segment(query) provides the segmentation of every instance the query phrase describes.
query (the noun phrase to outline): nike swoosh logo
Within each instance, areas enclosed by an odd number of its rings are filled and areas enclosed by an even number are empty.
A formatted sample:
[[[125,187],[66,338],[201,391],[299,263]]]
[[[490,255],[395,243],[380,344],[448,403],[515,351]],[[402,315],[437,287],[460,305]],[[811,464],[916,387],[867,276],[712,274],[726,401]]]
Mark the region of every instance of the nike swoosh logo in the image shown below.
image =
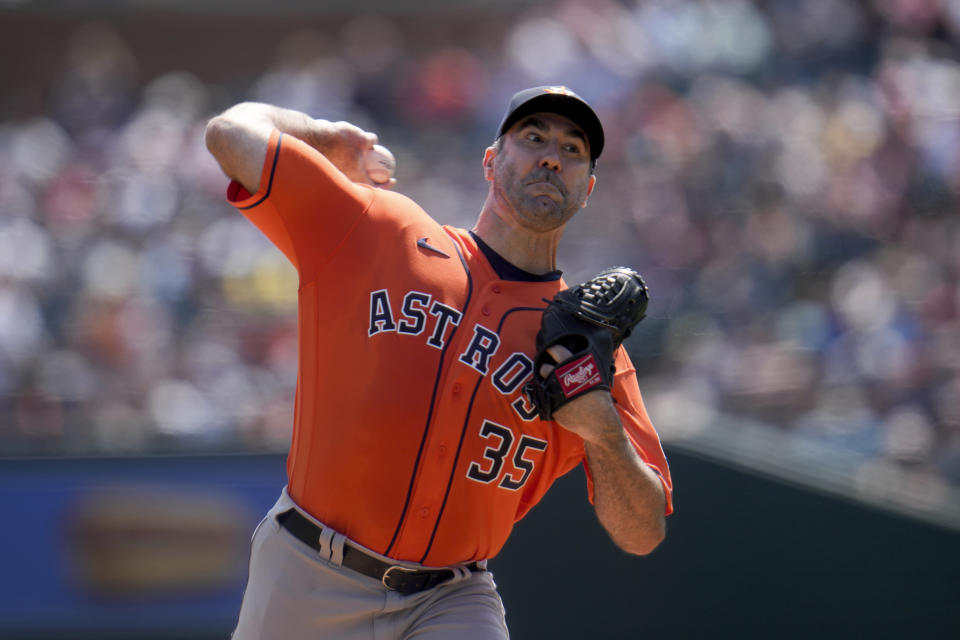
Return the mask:
[[[447,258],[451,257],[447,253],[431,245],[427,241],[427,237],[423,237],[417,240],[417,246],[421,248],[435,252]]]

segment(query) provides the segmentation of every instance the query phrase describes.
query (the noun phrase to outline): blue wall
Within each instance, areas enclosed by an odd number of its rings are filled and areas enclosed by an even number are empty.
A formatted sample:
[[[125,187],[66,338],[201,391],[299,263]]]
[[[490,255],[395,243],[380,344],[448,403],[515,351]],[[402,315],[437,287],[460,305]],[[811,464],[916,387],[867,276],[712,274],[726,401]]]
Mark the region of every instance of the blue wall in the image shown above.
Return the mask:
[[[0,508],[5,524],[0,529],[0,637],[41,634],[56,637],[166,635],[209,633],[224,635],[233,627],[244,582],[251,532],[284,483],[283,457],[275,456],[150,457],[152,458],[0,461]],[[190,563],[199,561],[217,570],[191,571]],[[175,566],[179,557],[186,557],[187,566]],[[121,505],[119,510],[109,511],[109,503]],[[112,568],[105,576],[96,572]]]
[[[508,610],[508,619],[514,638],[708,638],[960,637],[960,534],[745,474],[668,449],[676,485],[676,513],[670,517],[668,539],[648,558],[629,557],[617,551],[598,525],[587,502],[582,471],[568,473],[517,529],[505,549],[491,564]],[[0,461],[0,618],[0,637],[121,638],[225,637],[233,625],[245,578],[249,535],[284,483],[283,457],[275,455]]]

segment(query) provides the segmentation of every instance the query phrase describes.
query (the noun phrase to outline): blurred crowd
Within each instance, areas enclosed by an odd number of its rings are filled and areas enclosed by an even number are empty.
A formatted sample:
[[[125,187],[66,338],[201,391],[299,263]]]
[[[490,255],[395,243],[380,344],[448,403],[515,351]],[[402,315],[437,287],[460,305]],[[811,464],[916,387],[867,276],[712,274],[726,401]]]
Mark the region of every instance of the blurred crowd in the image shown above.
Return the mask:
[[[597,191],[565,236],[559,260],[570,283],[615,263],[641,270],[653,292],[650,314],[628,343],[654,419],[668,441],[674,425],[712,415],[741,416],[845,450],[960,482],[960,133],[960,0],[774,0],[753,3],[741,0],[564,0],[487,13],[468,37],[442,39],[446,20],[363,14],[313,28],[309,19],[263,55],[263,66],[229,78],[204,78],[192,69],[172,69],[144,78],[136,47],[106,20],[78,23],[62,46],[60,72],[49,79],[42,108],[0,117],[0,456],[199,450],[283,450],[289,439],[296,371],[296,275],[278,251],[224,201],[226,180],[202,145],[207,118],[239,100],[261,100],[356,124],[376,132],[398,157],[398,188],[444,224],[471,225],[486,192],[479,164],[511,93],[534,84],[566,84],[595,104],[605,124],[608,144],[599,163]]]

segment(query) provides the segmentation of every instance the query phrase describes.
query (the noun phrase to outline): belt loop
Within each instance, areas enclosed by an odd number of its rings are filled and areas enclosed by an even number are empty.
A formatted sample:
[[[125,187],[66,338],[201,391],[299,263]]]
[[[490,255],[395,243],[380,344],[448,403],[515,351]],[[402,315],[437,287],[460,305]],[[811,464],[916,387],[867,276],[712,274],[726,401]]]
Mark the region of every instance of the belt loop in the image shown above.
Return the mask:
[[[468,579],[472,574],[472,572],[468,566],[452,566],[449,568],[453,571],[454,575],[450,582],[453,583],[459,582]]]
[[[318,542],[320,547],[319,551],[321,558],[328,561],[331,559],[332,551],[332,542],[334,535],[334,530],[327,528],[323,528],[318,537]],[[342,561],[342,547],[341,549],[341,563]]]
[[[336,566],[342,566],[343,561],[344,547],[346,539],[346,536],[340,533],[335,533],[332,538],[331,543],[331,552],[329,561]]]

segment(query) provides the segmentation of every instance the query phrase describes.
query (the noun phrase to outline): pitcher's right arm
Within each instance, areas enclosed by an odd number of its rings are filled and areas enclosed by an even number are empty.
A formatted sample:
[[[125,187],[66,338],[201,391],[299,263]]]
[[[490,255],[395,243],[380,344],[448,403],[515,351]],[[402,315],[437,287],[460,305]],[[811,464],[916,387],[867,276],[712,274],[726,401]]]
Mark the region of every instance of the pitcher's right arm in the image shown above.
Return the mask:
[[[363,154],[377,143],[377,136],[347,122],[335,122],[312,118],[304,113],[263,103],[245,102],[234,106],[209,121],[204,135],[207,147],[228,177],[238,182],[252,194],[259,190],[264,160],[271,134],[274,129],[303,141],[320,152],[352,181],[367,184],[374,184],[364,169]]]

